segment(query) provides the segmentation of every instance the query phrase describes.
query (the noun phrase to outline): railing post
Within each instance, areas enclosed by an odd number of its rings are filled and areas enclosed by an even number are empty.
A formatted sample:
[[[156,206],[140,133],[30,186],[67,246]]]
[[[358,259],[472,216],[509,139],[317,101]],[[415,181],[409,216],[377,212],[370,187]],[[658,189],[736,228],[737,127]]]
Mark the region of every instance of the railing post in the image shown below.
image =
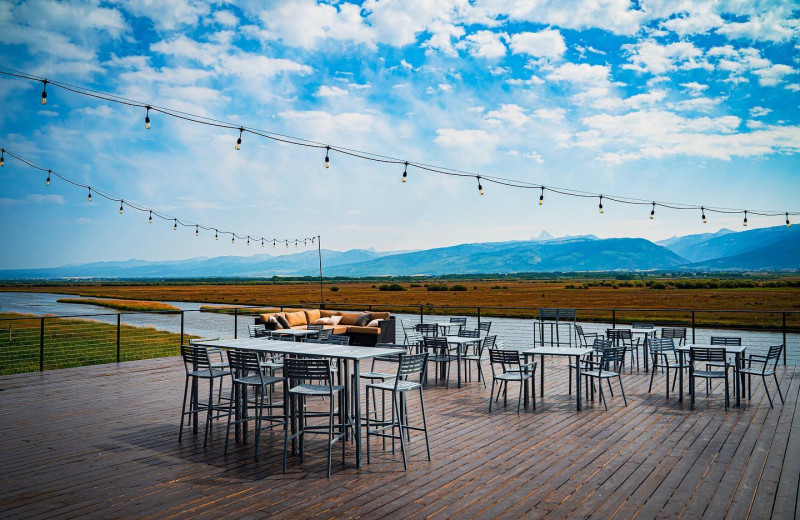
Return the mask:
[[[481,308],[479,307],[477,307],[477,317],[478,325],[480,328],[481,320]]]
[[[612,328],[616,329],[616,309],[613,309],[612,312]]]
[[[424,321],[423,305],[421,305],[419,306],[420,312],[420,323],[423,323]]]
[[[120,342],[121,320],[121,314],[117,314],[117,318],[116,341],[116,362],[119,363],[120,361]]]
[[[787,363],[787,341],[786,335],[787,337],[786,320],[786,312],[782,312],[782,325],[783,347],[783,364],[786,365]]]
[[[40,337],[39,360],[39,370],[42,371],[44,370],[44,337],[45,323],[45,319],[43,316],[40,321]]]
[[[234,339],[238,339],[238,308],[234,308]]]
[[[180,312],[180,344],[184,346],[184,312],[182,309]]]
[[[692,341],[693,345],[696,341],[695,334],[695,312],[693,309],[691,312],[691,316],[692,336]]]

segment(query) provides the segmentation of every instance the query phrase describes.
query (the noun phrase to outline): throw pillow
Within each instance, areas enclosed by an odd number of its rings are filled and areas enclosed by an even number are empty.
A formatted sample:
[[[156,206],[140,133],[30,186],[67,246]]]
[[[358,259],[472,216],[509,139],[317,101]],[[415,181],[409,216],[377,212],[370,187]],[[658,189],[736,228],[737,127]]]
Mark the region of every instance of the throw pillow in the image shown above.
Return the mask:
[[[342,318],[342,316],[333,316],[329,318],[329,325],[335,326],[339,324],[341,322]]]
[[[378,320],[376,319],[371,321],[366,325],[369,327],[379,327],[379,322],[382,320]]]
[[[272,331],[280,329],[280,325],[275,317],[276,316],[270,316],[266,322],[265,324],[265,328]]]
[[[369,313],[363,313],[359,315],[355,321],[354,325],[357,326],[364,327],[362,326],[367,326],[371,319],[371,314]]]
[[[290,329],[291,327],[289,323],[286,318],[282,315],[277,315],[276,318],[278,322],[282,329]]]
[[[315,320],[314,320],[312,324],[316,325],[323,324],[321,325],[326,325],[330,324],[330,318],[320,318]]]

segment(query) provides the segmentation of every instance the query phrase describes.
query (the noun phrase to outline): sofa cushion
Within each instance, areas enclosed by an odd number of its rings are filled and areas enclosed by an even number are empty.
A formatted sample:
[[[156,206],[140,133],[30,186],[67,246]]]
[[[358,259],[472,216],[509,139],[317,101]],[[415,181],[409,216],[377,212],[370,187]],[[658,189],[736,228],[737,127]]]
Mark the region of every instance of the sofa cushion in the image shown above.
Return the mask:
[[[338,325],[336,325],[331,328],[333,334],[337,334],[338,335],[347,333],[349,328],[348,326]]]
[[[306,316],[304,311],[298,311],[294,312],[288,312],[284,314],[290,326],[307,325]]]
[[[390,313],[388,312],[371,312],[371,320],[385,320],[390,318]]]
[[[306,310],[304,311],[306,315],[306,322],[309,324],[313,323],[317,320],[321,318],[321,314],[319,309],[313,309],[311,310]]]
[[[354,324],[356,326],[362,327],[367,326],[367,325],[371,320],[371,313],[367,312],[359,315]]]
[[[363,313],[353,312],[347,313],[341,313],[342,319],[340,323],[343,325],[355,325],[356,321],[361,315]]]
[[[329,324],[333,326],[335,326],[339,325],[342,319],[342,316],[338,315],[334,316],[332,316],[329,318]]]
[[[379,323],[380,323],[381,320],[377,319],[374,319],[368,323],[367,326],[370,327],[380,327]]]
[[[320,310],[320,317],[329,317],[341,315],[341,313],[337,311],[324,310]]]
[[[284,315],[282,314],[276,314],[275,317],[277,320],[282,329],[287,329],[291,328],[291,326]]]
[[[312,324],[317,325],[329,325],[331,321],[331,318],[318,318],[312,322]]]
[[[272,331],[277,330],[280,326],[280,325],[274,315],[272,315],[265,321],[264,322],[265,328]],[[262,320],[263,322],[263,317]]]
[[[351,334],[355,333],[368,334],[373,334],[378,335],[381,329],[378,327],[356,326],[354,325],[348,327],[348,333]]]

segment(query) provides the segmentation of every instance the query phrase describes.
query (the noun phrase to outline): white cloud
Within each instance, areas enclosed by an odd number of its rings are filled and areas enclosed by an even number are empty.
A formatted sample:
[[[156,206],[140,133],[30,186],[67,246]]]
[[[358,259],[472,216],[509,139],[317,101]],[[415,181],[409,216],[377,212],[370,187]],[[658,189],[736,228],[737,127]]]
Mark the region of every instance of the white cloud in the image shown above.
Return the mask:
[[[796,92],[800,91],[800,84],[794,83],[790,84],[787,84],[785,88],[791,91]]]
[[[238,17],[230,11],[226,10],[220,10],[213,13],[213,19],[217,24],[229,27],[234,27],[238,25],[239,21]]]
[[[505,35],[504,33],[497,33],[487,30],[483,30],[466,36],[462,46],[467,48],[470,55],[483,58],[494,59],[503,57],[506,53],[506,47],[502,40]]]
[[[698,111],[707,112],[709,111],[721,103],[726,98],[711,98],[702,96],[692,97],[694,98],[679,101],[668,104],[668,107],[675,110],[684,111]]]
[[[609,67],[602,65],[592,65],[584,63],[579,64],[571,63],[565,63],[546,76],[546,79],[553,81],[563,81],[578,84],[600,84],[608,82],[609,74]]]
[[[632,44],[626,44],[621,47],[629,54],[630,64],[624,64],[622,68],[658,75],[680,69],[709,68],[708,64],[702,60],[703,51],[690,42],[683,41],[662,45],[653,40],[646,40]]]
[[[550,29],[545,29],[538,32],[525,32],[510,35],[509,46],[514,54],[523,54],[537,57],[557,60],[561,58],[566,50],[566,46],[564,38],[558,30]]]
[[[527,86],[534,85],[539,85],[544,83],[544,80],[538,76],[532,75],[529,79],[525,80],[517,78],[512,78],[505,80],[505,83],[512,85],[523,85]]]
[[[270,9],[262,11],[259,16],[264,28],[260,35],[265,40],[280,40],[286,45],[308,49],[314,48],[327,40],[342,41],[354,43],[362,43],[373,46],[375,38],[374,31],[361,15],[361,8],[356,4],[345,2],[335,5],[308,0],[285,0],[274,3]]]
[[[760,15],[752,15],[748,21],[742,22],[729,22],[717,29],[717,33],[732,39],[742,39],[754,41],[770,41],[775,42],[788,40],[797,37],[800,29],[800,22],[795,18],[786,17],[783,11],[789,6],[788,2],[783,9],[777,8],[770,9]]]
[[[445,147],[452,148],[473,149],[478,148],[484,150],[493,150],[499,140],[497,136],[490,134],[483,130],[470,129],[466,130],[458,130],[450,128],[442,128],[436,130],[437,137],[433,140],[438,144]]]
[[[750,108],[749,112],[751,117],[759,117],[767,115],[773,111],[770,109],[759,106],[755,106],[751,108]]]
[[[723,20],[718,14],[714,13],[707,9],[703,9],[698,6],[694,6],[696,10],[691,13],[683,13],[679,16],[667,20],[661,24],[662,27],[681,36],[707,33],[714,29],[723,25]]]
[[[314,127],[315,131],[320,135],[335,135],[341,132],[353,132],[368,133],[374,130],[375,117],[371,114],[359,113],[354,112],[334,114],[318,110],[301,111],[289,110],[278,113],[280,117],[303,128],[307,128]]]
[[[771,66],[763,69],[753,71],[753,74],[759,77],[759,84],[763,86],[775,86],[783,82],[786,75],[796,74],[796,71],[790,66],[782,64],[775,64]]]
[[[348,95],[348,90],[346,90],[336,86],[328,86],[324,85],[319,87],[315,94],[318,97],[339,97]]]
[[[484,118],[487,123],[491,125],[500,126],[506,123],[512,126],[517,127],[524,126],[530,119],[530,117],[525,109],[515,104],[502,104],[498,109],[489,112],[485,114]]]
[[[697,82],[689,82],[687,83],[683,83],[679,85],[683,87],[689,91],[690,95],[694,96],[698,96],[702,94],[708,87],[708,85],[701,84]]]
[[[39,194],[35,193],[27,195],[24,199],[0,198],[0,205],[15,205],[28,203],[41,204],[56,204],[63,205],[65,201],[63,196],[59,194]]]
[[[526,153],[525,154],[524,152],[523,157],[533,160],[539,164],[543,164],[544,161],[542,155],[535,151],[531,151]]]
[[[561,108],[542,108],[534,111],[535,117],[539,119],[544,121],[555,122],[559,122],[565,120],[566,111]]]
[[[150,19],[157,29],[171,31],[183,26],[191,26],[196,25],[200,17],[208,15],[210,11],[208,3],[198,0],[117,0],[124,10],[136,16]]]

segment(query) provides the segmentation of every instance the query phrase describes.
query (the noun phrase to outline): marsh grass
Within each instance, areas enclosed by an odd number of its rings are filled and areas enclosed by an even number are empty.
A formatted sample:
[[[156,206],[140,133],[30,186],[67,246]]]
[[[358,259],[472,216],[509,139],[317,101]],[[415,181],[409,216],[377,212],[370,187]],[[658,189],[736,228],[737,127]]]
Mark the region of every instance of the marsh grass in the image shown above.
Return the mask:
[[[166,303],[150,301],[132,300],[110,299],[78,298],[62,298],[57,300],[58,303],[66,303],[91,305],[125,311],[142,312],[168,312],[170,311],[177,312],[181,310],[177,307]]]

